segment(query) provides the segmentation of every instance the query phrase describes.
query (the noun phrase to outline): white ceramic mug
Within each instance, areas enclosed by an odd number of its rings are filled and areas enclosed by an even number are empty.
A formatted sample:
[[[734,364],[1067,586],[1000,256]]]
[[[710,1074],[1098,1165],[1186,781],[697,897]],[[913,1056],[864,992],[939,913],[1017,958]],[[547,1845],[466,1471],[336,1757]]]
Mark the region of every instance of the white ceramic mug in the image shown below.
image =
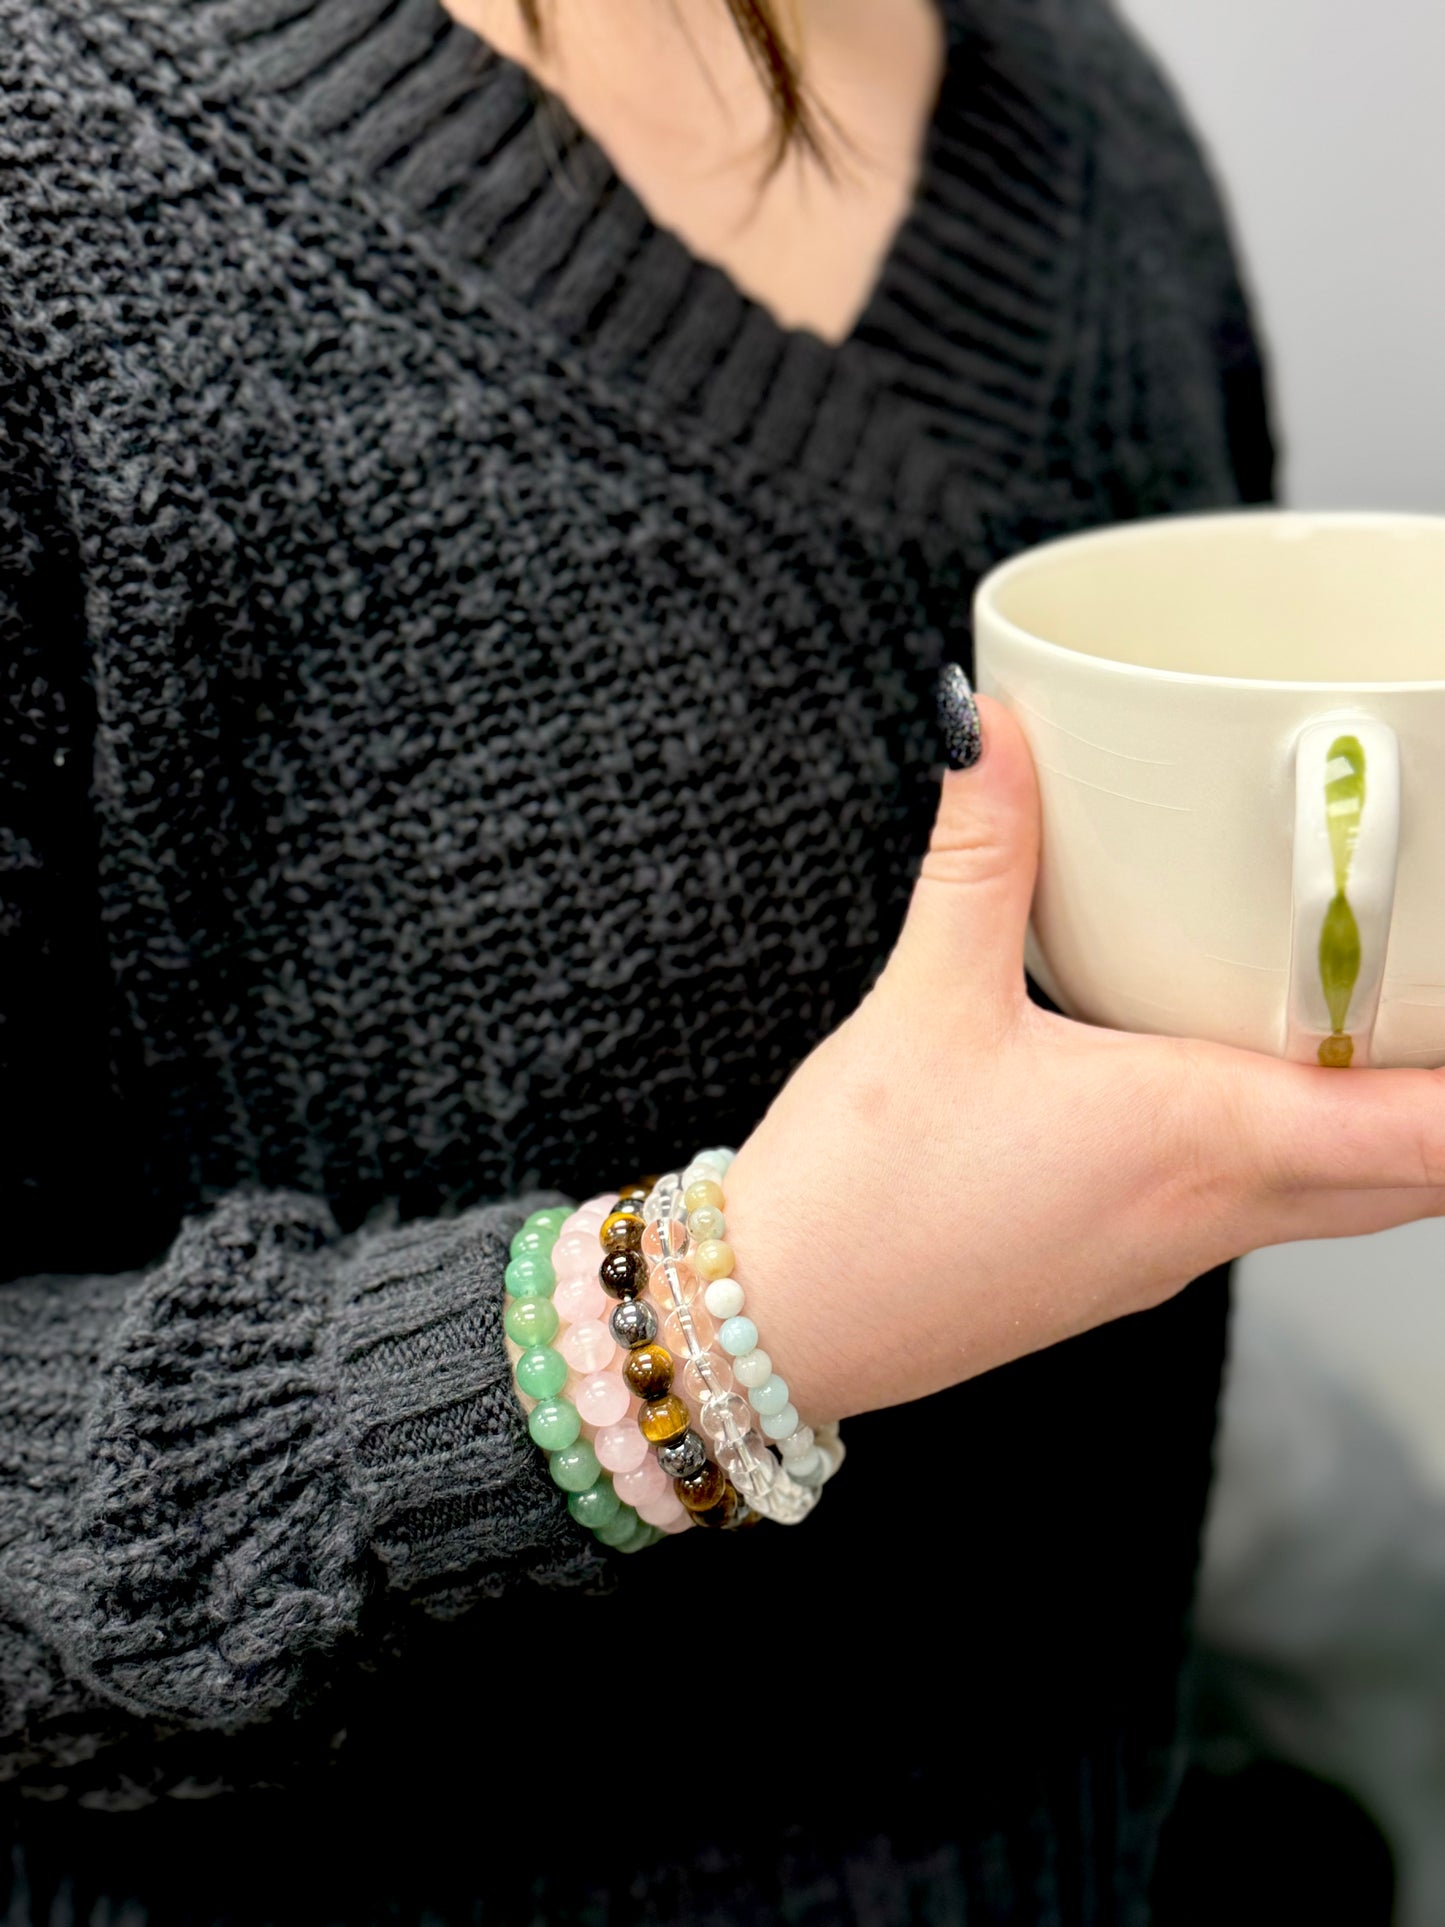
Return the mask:
[[[976,685],[1014,712],[1034,753],[1042,799],[1042,849],[1026,951],[1029,973],[1068,1015],[1117,1028],[1202,1037],[1314,1063],[1419,1066],[1445,1064],[1445,517],[1250,509],[1136,522],[1045,543],[992,570],[979,585],[974,606]]]

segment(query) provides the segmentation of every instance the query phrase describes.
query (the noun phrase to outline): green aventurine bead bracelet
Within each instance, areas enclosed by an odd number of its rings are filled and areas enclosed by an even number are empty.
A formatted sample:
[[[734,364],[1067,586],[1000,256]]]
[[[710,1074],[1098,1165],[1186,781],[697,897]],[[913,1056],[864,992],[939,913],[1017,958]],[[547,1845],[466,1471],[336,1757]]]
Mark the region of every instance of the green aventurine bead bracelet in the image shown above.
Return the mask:
[[[503,1326],[512,1345],[520,1348],[512,1363],[518,1392],[530,1406],[527,1419],[529,1437],[547,1453],[552,1481],[566,1494],[569,1515],[608,1548],[628,1553],[648,1547],[663,1536],[618,1497],[590,1442],[582,1437],[581,1417],[571,1400],[561,1395],[568,1379],[567,1361],[550,1343],[561,1322],[551,1300],[556,1281],[551,1256],[563,1224],[574,1215],[570,1207],[550,1207],[531,1215],[512,1240],[504,1280],[507,1297]]]

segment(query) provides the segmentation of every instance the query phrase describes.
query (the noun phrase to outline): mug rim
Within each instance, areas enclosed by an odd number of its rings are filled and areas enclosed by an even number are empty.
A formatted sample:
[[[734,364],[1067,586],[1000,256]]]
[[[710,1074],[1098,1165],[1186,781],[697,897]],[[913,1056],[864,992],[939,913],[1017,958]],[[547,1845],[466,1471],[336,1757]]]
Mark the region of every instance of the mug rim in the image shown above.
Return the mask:
[[[1091,547],[1122,546],[1156,537],[1162,531],[1217,526],[1221,523],[1271,521],[1301,527],[1364,527],[1422,525],[1445,535],[1445,514],[1417,511],[1349,509],[1302,510],[1267,503],[1137,518],[1072,532],[1035,544],[991,568],[977,583],[972,602],[975,647],[980,614],[1016,643],[1023,643],[1072,659],[1082,658],[1106,671],[1153,680],[1234,688],[1374,694],[1445,689],[1445,678],[1356,681],[1251,677],[1157,668],[1075,649],[1041,636],[1005,615],[997,604],[997,593],[1015,577],[1052,560],[1057,551],[1086,544]]]

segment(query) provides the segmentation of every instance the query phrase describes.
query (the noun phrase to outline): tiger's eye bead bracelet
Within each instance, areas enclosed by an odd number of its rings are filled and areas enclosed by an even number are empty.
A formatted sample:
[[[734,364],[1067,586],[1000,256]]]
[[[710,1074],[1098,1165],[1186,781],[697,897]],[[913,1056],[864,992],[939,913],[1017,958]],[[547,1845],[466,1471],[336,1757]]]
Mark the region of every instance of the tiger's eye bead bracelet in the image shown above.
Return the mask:
[[[606,1198],[592,1200],[575,1210],[559,1206],[532,1214],[513,1240],[504,1282],[508,1296],[504,1320],[517,1390],[527,1414],[529,1436],[547,1453],[552,1480],[568,1495],[569,1512],[604,1544],[624,1552],[640,1551],[685,1522],[686,1516],[657,1468],[643,1490],[627,1475],[638,1467],[618,1460],[606,1447],[610,1434],[618,1433],[630,1443],[637,1431],[624,1423],[632,1409],[632,1395],[621,1376],[615,1341],[600,1317],[608,1303],[595,1278],[596,1237],[612,1206]],[[645,1499],[663,1493],[671,1505],[665,1517],[648,1518]]]
[[[653,1261],[649,1285],[667,1310],[662,1327],[670,1349],[683,1361],[683,1382],[699,1408],[699,1424],[713,1443],[713,1459],[748,1505],[761,1515],[782,1523],[795,1523],[811,1512],[823,1483],[842,1463],[844,1448],[836,1426],[813,1429],[802,1424],[785,1382],[760,1344],[756,1325],[745,1314],[745,1293],[733,1273],[735,1254],[726,1239],[724,1179],[734,1154],[722,1148],[700,1153],[683,1173],[663,1176],[647,1197],[641,1252]]]
[[[659,1343],[658,1311],[642,1295],[643,1285],[653,1288],[644,1250],[644,1208],[648,1187],[638,1184],[625,1188],[598,1233],[605,1254],[599,1270],[599,1284],[618,1301],[609,1324],[613,1336],[626,1350],[622,1376],[642,1402],[636,1421],[644,1442],[656,1448],[655,1464],[672,1482],[672,1494],[696,1524],[712,1529],[747,1523],[747,1509],[739,1504],[737,1493],[718,1467],[709,1461],[704,1441],[691,1429],[689,1409],[674,1389],[674,1358],[670,1343]]]

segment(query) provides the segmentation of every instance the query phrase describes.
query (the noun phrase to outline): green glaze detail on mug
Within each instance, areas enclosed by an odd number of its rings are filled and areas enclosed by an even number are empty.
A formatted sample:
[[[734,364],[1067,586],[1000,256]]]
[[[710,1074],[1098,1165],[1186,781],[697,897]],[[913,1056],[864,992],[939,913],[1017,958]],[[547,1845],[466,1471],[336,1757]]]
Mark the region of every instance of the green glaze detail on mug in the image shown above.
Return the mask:
[[[1357,737],[1343,734],[1332,741],[1326,760],[1325,802],[1336,892],[1325,912],[1319,943],[1320,978],[1334,1033],[1320,1044],[1318,1055],[1320,1063],[1336,1067],[1347,1067],[1353,1055],[1353,1041],[1345,1032],[1345,1020],[1361,967],[1361,941],[1358,925],[1347,895],[1349,873],[1359,833],[1365,798],[1365,754]]]

